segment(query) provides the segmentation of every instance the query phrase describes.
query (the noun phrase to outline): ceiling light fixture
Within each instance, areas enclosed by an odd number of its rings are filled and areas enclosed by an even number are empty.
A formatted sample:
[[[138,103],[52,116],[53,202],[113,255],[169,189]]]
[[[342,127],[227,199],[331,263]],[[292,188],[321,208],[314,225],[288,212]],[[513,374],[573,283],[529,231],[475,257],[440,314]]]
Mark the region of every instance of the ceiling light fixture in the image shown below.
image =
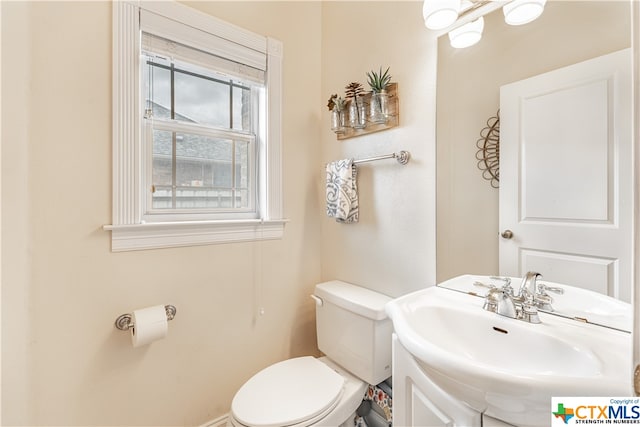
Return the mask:
[[[480,41],[484,26],[484,18],[480,17],[474,21],[468,23],[452,30],[448,33],[451,46],[455,48],[465,48],[474,45]]]
[[[449,31],[449,37],[451,45],[456,48],[468,47],[478,43],[482,36],[484,25],[484,20],[482,16],[471,22],[468,21],[474,17],[487,13],[498,8],[502,5],[505,21],[508,25],[522,25],[531,22],[539,17],[543,12],[547,0],[513,0],[506,2],[502,1],[497,4],[491,5],[492,1],[488,0],[424,0],[423,7],[423,17],[427,28],[434,30],[441,30],[455,25],[456,21],[461,22],[467,22]]]
[[[433,30],[437,30],[445,28],[453,24],[458,18],[461,0],[425,0],[423,6],[423,16],[426,27]]]
[[[510,25],[522,25],[531,22],[539,17],[543,13],[546,0],[515,0],[503,6],[503,11],[506,23]]]

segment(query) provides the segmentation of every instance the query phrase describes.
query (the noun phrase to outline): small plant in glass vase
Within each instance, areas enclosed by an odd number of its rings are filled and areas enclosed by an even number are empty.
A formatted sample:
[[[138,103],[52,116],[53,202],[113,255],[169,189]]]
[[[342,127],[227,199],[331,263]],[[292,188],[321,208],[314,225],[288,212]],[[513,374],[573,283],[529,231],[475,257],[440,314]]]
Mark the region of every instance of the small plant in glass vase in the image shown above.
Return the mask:
[[[331,130],[338,134],[343,134],[346,129],[345,122],[346,108],[346,100],[336,94],[334,94],[329,98],[327,106],[331,113]]]
[[[373,70],[366,73],[367,77],[367,81],[372,91],[369,109],[369,117],[371,122],[376,123],[386,123],[388,119],[388,94],[386,90],[387,86],[390,84],[391,76],[389,73],[389,67],[383,72],[381,66],[378,72]]]
[[[349,126],[355,129],[364,129],[366,125],[366,111],[363,97],[364,93],[364,90],[361,83],[353,82],[346,86],[345,91],[346,97],[350,99],[349,106]]]

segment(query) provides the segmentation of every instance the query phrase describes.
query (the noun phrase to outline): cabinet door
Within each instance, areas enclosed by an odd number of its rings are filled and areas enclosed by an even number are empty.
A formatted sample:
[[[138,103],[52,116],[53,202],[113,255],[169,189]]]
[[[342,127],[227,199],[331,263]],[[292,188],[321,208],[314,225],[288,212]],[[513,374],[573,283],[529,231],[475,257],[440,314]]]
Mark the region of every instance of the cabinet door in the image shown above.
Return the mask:
[[[453,418],[446,414],[433,402],[429,399],[416,383],[409,379],[407,380],[408,392],[408,421],[410,426],[454,427],[455,425]]]
[[[443,391],[428,378],[411,355],[402,345],[394,333],[393,340],[393,378],[394,404],[393,422],[394,426],[439,427],[481,427],[481,414],[448,395]]]

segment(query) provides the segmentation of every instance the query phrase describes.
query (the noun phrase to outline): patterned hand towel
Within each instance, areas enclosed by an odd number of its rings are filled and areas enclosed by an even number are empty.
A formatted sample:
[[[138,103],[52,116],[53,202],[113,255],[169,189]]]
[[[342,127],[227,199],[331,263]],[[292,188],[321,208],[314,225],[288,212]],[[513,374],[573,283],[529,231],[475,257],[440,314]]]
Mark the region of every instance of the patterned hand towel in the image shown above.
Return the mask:
[[[352,159],[338,160],[340,161],[331,162],[326,165],[326,190],[327,212],[328,217],[336,218],[336,222],[347,223],[354,223],[358,222],[358,198],[356,181],[357,173],[357,169]]]

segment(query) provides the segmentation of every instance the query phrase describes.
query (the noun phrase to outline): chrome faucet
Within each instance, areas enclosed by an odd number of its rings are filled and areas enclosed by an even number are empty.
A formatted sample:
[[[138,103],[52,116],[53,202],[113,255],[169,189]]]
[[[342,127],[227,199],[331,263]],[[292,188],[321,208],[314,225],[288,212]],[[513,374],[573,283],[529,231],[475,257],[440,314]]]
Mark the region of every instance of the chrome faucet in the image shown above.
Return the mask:
[[[521,304],[520,319],[529,323],[541,323],[538,314],[536,302],[536,297],[538,293],[537,284],[537,279],[542,275],[536,272],[527,272],[523,279],[516,297],[517,301]]]
[[[541,323],[538,314],[538,307],[547,311],[553,311],[551,305],[552,299],[545,291],[550,291],[562,294],[564,289],[551,287],[537,282],[541,274],[534,272],[527,272],[522,281],[517,294],[514,294],[509,278],[490,277],[491,279],[504,281],[505,285],[501,287],[497,287],[493,285],[488,286],[478,282],[473,284],[479,286],[484,286],[489,288],[485,298],[484,309],[504,316],[524,321],[530,323]]]
[[[535,296],[538,292],[537,285],[537,280],[542,274],[535,272],[527,272],[523,279],[519,289],[517,297],[520,298],[524,301],[529,301],[533,302]]]
[[[518,296],[520,297],[529,296],[533,297],[536,293],[538,284],[538,277],[542,276],[541,274],[534,271],[529,271],[524,276],[520,285],[520,289],[518,289]]]
[[[528,272],[523,279],[520,287],[518,296],[523,302],[536,307],[545,311],[553,311],[553,307],[551,305],[553,299],[547,292],[547,291],[562,295],[564,292],[564,288],[550,286],[546,284],[538,282],[538,278],[542,277],[542,275],[536,272]]]

